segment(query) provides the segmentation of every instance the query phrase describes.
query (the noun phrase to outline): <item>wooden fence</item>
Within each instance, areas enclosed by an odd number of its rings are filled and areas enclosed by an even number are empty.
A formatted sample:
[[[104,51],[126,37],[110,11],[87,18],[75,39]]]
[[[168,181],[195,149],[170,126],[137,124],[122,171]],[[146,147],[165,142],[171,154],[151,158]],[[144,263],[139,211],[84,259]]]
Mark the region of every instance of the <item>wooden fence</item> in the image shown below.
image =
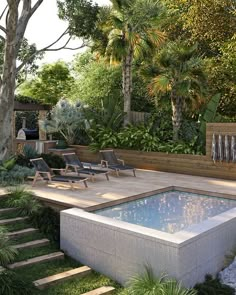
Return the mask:
[[[131,150],[116,149],[115,151],[120,158],[124,159],[126,163],[138,168],[186,174],[219,178],[236,180],[236,163],[218,162],[214,163],[211,158],[211,141],[213,133],[221,134],[236,135],[236,124],[230,123],[213,123],[207,124],[206,143],[206,155],[169,154],[156,152],[146,152]],[[87,146],[73,146],[82,161],[89,162],[99,162],[100,160],[99,153],[92,153]]]

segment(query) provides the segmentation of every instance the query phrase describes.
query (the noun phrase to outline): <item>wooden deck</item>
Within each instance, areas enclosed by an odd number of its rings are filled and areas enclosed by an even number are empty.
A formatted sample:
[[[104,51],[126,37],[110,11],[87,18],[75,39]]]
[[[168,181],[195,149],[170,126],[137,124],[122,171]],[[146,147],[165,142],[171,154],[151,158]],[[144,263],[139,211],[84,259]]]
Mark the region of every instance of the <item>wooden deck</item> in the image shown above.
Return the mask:
[[[186,188],[207,191],[217,194],[219,193],[229,195],[236,200],[236,181],[194,176],[172,173],[161,172],[153,171],[137,170],[137,177],[133,177],[130,171],[122,173],[120,177],[112,176],[115,174],[111,174],[110,181],[106,181],[103,177],[97,177],[94,183],[88,181],[88,188],[86,189],[82,186],[75,186],[75,190],[70,189],[69,185],[65,184],[54,183],[48,185],[44,182],[38,182],[36,187],[32,188],[39,198],[59,209],[63,209],[72,207],[87,208],[104,203],[147,192],[171,186],[185,187]],[[3,196],[5,192],[1,187],[0,192]]]

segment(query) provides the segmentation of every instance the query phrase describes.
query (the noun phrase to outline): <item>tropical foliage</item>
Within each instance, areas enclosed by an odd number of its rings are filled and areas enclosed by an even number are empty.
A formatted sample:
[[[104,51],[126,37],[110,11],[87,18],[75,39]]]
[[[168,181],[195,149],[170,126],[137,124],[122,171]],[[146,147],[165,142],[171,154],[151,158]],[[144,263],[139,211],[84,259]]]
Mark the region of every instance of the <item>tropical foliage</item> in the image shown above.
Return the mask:
[[[65,140],[69,144],[74,144],[77,137],[78,137],[80,130],[85,129],[83,111],[82,113],[83,106],[80,104],[71,103],[66,100],[62,99],[55,105],[51,112],[51,116],[50,120],[47,119],[43,121],[39,121],[40,128],[44,130],[48,133],[60,133]]]
[[[169,278],[165,275],[163,275],[159,277],[155,277],[151,269],[146,267],[145,272],[141,275],[134,277],[130,282],[130,286],[128,290],[128,294],[137,295],[147,295],[151,294],[156,295],[162,294],[163,295],[196,295],[197,293],[196,291],[192,289],[188,289],[184,287],[178,282],[174,279]]]

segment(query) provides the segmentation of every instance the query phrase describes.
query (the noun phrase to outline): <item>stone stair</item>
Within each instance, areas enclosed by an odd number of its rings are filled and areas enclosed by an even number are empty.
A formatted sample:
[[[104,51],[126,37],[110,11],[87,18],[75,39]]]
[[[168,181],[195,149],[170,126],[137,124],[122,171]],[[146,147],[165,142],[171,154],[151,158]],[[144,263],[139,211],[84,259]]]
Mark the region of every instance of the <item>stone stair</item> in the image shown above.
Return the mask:
[[[48,245],[50,242],[50,240],[46,239],[41,239],[39,240],[35,240],[28,242],[16,245],[14,245],[15,248],[19,250],[28,248],[32,248]]]
[[[80,277],[81,278],[85,276],[90,273],[91,273],[91,269],[90,268],[86,266],[84,266],[70,270],[57,274],[47,277],[34,281],[33,284],[39,289],[43,289],[50,286],[57,284],[76,277]]]
[[[0,220],[0,225],[5,225],[14,223],[19,221],[23,221],[29,218],[27,217],[15,217],[17,218],[12,218],[4,219]]]
[[[5,234],[10,238],[15,238],[24,236],[30,234],[38,232],[38,229],[34,228],[28,228],[21,230],[17,231],[9,232]]]
[[[0,214],[4,213],[8,213],[13,212],[17,210],[17,208],[2,208],[4,209],[0,209]]]
[[[49,254],[36,257],[32,258],[22,261],[13,263],[8,265],[7,268],[12,269],[16,269],[18,268],[27,266],[43,262],[46,262],[58,259],[64,259],[64,253],[60,251],[56,252],[54,252]]]
[[[103,286],[105,287],[101,287],[85,293],[81,294],[82,295],[105,295],[105,294],[107,295],[112,294],[115,289],[114,287],[108,286]]]

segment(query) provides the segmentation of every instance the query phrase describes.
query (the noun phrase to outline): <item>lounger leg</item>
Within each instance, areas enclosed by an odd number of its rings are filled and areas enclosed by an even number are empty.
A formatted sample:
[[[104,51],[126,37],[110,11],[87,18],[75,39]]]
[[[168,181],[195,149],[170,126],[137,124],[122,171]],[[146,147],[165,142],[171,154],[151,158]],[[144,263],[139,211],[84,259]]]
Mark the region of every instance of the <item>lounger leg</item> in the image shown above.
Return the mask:
[[[92,174],[90,174],[91,180],[92,182],[96,181],[94,179],[94,175]]]
[[[69,167],[70,166],[66,165],[65,172],[65,174],[67,174]]]
[[[134,177],[136,177],[136,173],[134,168],[133,171]]]
[[[120,170],[116,169],[116,174],[118,178],[119,176],[119,171]]]
[[[69,181],[71,190],[75,189],[74,188],[73,183],[72,181]]]
[[[34,187],[39,175],[39,174],[37,171],[33,180],[32,187]]]
[[[105,173],[107,179],[109,182],[109,178],[108,173]]]
[[[86,188],[88,188],[88,186],[86,180],[83,181]]]

